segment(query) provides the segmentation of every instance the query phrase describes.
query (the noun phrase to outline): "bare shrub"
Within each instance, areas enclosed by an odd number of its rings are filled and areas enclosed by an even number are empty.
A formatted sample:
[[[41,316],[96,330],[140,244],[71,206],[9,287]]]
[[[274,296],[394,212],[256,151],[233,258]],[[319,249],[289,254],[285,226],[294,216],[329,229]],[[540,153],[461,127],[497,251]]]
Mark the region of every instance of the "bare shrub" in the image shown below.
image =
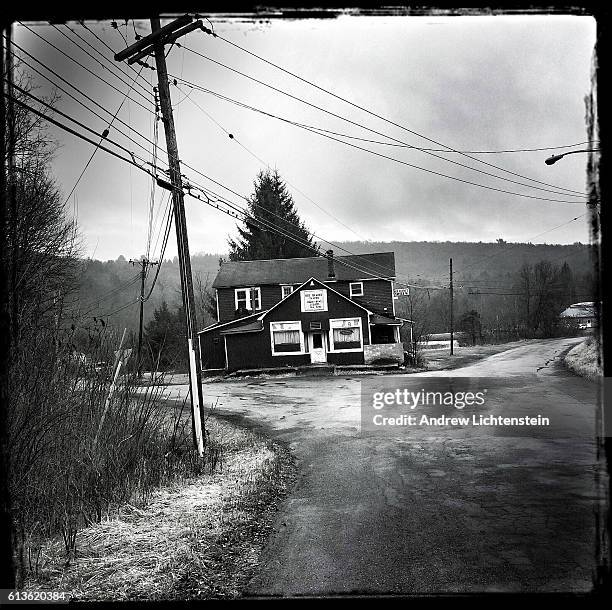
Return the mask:
[[[219,460],[219,446],[208,447],[204,460],[192,449],[191,431],[184,400],[180,405],[166,399],[162,377],[156,375],[157,383],[137,387],[133,375],[121,375],[107,411],[104,407],[111,383],[108,367],[93,366],[94,362],[111,362],[118,342],[117,333],[107,327],[98,326],[91,331],[92,350],[86,357],[71,350],[70,333],[64,333],[57,359],[39,358],[37,371],[16,369],[14,381],[24,384],[14,392],[9,421],[9,440],[11,460],[9,480],[15,529],[15,552],[20,578],[37,570],[37,550],[44,539],[62,535],[67,564],[77,556],[77,533],[80,528],[98,522],[127,502],[137,506],[145,504],[153,490],[177,480],[193,476],[213,468]],[[22,366],[32,364],[29,358]]]

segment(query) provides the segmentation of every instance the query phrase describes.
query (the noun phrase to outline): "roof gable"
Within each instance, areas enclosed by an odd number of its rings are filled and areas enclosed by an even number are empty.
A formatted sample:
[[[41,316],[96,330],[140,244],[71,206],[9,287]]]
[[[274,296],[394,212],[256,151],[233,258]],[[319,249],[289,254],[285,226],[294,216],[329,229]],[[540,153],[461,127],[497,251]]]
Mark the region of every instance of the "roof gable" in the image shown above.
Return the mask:
[[[277,285],[302,283],[312,278],[321,281],[328,281],[328,261],[326,257],[301,258],[223,262],[212,286],[217,289],[244,286],[257,286],[269,284]],[[372,278],[395,279],[395,259],[393,251],[367,254],[334,257],[335,280],[342,281],[347,281]]]
[[[370,315],[373,313],[365,307],[357,303],[348,297],[342,294],[320,281],[313,277],[311,277],[304,282],[291,293],[265,312],[260,315],[259,320],[263,320],[267,315],[292,298],[297,298],[296,296],[303,288],[307,288],[311,286],[311,282],[316,283],[319,287],[330,291],[352,305],[364,311]]]

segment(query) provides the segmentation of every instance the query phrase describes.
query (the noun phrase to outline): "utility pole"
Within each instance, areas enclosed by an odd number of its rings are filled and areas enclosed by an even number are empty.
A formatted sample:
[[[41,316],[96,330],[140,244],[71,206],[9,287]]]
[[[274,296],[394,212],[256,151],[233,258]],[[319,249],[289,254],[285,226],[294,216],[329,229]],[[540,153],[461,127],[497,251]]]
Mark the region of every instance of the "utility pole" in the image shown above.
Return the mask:
[[[450,258],[449,261],[450,283],[449,285],[450,293],[450,355],[452,356],[454,353],[454,348],[453,344],[454,340],[453,332],[454,334],[453,323],[454,323],[453,316],[453,271],[452,258]]]
[[[141,265],[141,286],[140,303],[139,326],[139,331],[137,353],[137,378],[141,380],[142,374],[142,340],[143,330],[144,296],[146,274],[148,266],[154,266],[159,264],[159,262],[152,262],[145,257],[140,260],[141,261],[133,260],[128,261],[133,265],[137,264]]]
[[[167,150],[176,232],[183,304],[185,313],[189,361],[189,372],[192,413],[192,430],[194,445],[202,457],[204,449],[204,433],[203,426],[204,416],[201,379],[201,364],[197,331],[197,324],[184,204],[184,195],[168,78],[165,54],[165,45],[194,30],[203,27],[200,20],[193,23],[191,16],[185,15],[162,27],[159,18],[150,18],[152,33],[115,55],[115,60],[120,61],[127,59],[129,64],[134,63],[149,55],[154,54],[157,69],[160,106],[162,114]],[[158,184],[164,185],[165,181],[158,180]]]

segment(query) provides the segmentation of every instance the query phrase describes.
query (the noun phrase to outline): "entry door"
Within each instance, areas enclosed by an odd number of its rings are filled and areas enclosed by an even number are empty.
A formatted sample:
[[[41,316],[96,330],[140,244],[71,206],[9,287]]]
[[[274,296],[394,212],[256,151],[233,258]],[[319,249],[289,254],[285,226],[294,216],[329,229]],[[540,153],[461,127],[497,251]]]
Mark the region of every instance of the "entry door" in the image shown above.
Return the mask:
[[[323,363],[327,362],[325,342],[324,337],[322,332],[316,332],[311,334],[310,338],[311,342],[311,363]]]

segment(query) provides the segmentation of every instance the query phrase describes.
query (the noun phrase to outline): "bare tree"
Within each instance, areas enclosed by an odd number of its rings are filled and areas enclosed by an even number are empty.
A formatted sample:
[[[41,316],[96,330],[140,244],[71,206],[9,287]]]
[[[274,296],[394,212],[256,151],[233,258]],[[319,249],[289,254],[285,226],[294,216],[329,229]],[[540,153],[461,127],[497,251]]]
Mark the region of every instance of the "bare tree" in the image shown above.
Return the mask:
[[[203,328],[217,320],[217,305],[215,292],[210,279],[210,273],[206,273],[205,278],[202,277],[202,273],[198,272],[195,277],[194,288],[197,313],[198,319]]]

